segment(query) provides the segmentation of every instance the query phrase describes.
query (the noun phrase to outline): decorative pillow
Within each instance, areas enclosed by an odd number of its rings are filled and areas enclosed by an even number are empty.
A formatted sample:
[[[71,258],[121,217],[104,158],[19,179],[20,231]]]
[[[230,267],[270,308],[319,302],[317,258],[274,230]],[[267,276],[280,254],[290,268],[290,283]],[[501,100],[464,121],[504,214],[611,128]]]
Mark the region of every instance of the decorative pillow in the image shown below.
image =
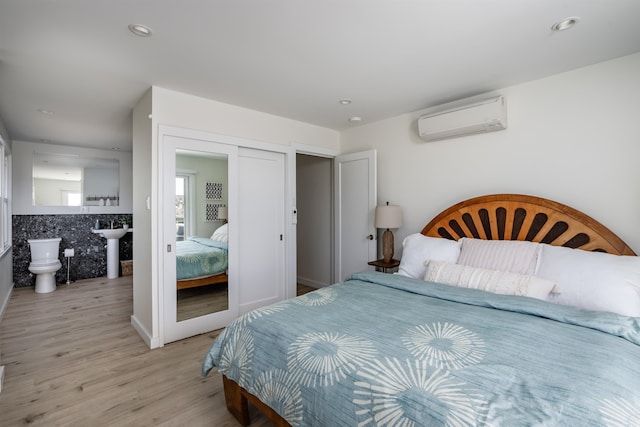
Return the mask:
[[[434,260],[455,263],[458,258],[460,251],[460,247],[457,241],[441,238],[429,237],[416,233],[406,237],[403,242],[403,251],[401,261],[399,267],[398,274],[413,278],[422,279],[426,270],[425,261]]]
[[[623,315],[634,317],[640,317],[640,257],[634,256],[621,256],[598,252],[591,252],[578,249],[573,249],[542,244],[539,264],[536,275],[556,282],[561,290],[561,294],[548,296],[548,300],[559,304],[568,305],[590,310],[608,311]]]
[[[228,224],[224,224],[214,231],[214,232],[210,238],[212,240],[218,241],[221,242],[228,242]]]
[[[476,289],[492,292],[497,294],[526,296],[544,300],[554,290],[555,284],[550,281],[534,276],[480,268],[464,265],[430,261],[428,263],[424,280],[460,287]]]
[[[457,263],[470,266],[527,275],[533,275],[536,267],[540,243],[524,241],[498,240],[486,240],[466,238],[461,238],[461,251]]]

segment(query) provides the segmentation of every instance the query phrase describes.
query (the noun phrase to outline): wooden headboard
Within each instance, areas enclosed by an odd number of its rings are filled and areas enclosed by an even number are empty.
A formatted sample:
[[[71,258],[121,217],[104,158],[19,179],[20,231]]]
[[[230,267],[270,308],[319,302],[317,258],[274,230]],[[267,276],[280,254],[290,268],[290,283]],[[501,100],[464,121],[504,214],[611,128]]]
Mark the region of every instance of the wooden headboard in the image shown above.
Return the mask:
[[[434,237],[441,237],[454,240],[464,237],[492,240],[525,240],[592,251],[597,251],[620,255],[636,255],[634,251],[616,235],[603,225],[587,215],[566,205],[543,198],[516,194],[496,194],[477,197],[459,203],[447,209],[438,215],[423,228],[421,234]]]

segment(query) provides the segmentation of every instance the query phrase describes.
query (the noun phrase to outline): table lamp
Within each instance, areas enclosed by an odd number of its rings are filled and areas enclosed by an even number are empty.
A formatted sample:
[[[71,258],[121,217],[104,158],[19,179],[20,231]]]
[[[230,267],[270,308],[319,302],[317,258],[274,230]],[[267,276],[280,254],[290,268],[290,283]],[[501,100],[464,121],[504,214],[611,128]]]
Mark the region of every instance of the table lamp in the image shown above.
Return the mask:
[[[227,224],[228,214],[228,209],[226,206],[222,206],[218,208],[218,216],[217,214],[218,220],[223,220],[223,224]]]
[[[375,228],[386,228],[382,237],[382,244],[383,262],[392,262],[394,251],[394,240],[393,233],[389,230],[392,228],[398,228],[402,226],[402,215],[401,208],[396,205],[389,205],[388,201],[386,205],[377,206],[375,212]]]

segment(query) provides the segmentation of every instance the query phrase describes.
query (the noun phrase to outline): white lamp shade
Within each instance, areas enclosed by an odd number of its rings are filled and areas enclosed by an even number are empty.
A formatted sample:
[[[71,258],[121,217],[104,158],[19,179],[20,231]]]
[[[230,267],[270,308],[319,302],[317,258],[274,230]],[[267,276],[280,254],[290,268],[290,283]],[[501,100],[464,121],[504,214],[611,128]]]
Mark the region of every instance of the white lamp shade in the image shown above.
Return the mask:
[[[377,206],[375,212],[375,228],[398,228],[402,226],[402,212],[400,207],[396,205],[384,205],[380,206]]]
[[[226,207],[219,207],[218,210],[218,219],[225,220],[223,219],[228,219],[228,208]]]

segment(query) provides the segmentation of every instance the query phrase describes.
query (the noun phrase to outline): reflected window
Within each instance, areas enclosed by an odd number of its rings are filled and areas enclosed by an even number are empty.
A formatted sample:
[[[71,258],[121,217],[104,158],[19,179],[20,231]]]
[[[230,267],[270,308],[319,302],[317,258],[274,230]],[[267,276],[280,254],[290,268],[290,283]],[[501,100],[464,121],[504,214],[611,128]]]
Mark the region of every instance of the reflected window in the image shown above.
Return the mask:
[[[81,193],[64,190],[62,192],[62,199],[63,197],[62,204],[65,206],[82,206]]]

